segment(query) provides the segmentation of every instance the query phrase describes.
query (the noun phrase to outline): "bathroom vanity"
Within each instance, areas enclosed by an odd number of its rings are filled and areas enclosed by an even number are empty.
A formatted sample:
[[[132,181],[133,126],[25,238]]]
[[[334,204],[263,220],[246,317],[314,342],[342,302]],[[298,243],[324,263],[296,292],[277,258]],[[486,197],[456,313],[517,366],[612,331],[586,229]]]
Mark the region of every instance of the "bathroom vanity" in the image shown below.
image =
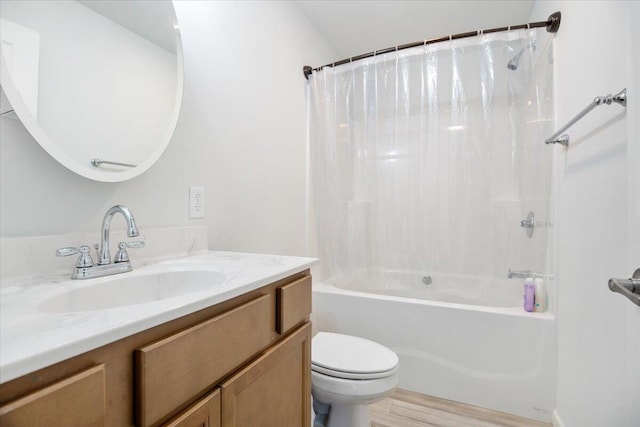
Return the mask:
[[[266,425],[307,426],[310,420],[311,276],[308,268],[316,262],[312,259],[213,252],[176,262],[145,267],[124,275],[134,288],[136,276],[140,280],[162,272],[188,271],[215,272],[224,278],[209,288],[148,302],[75,312],[63,312],[71,304],[77,304],[86,286],[93,286],[101,280],[49,282],[49,291],[42,285],[17,285],[3,290],[2,303],[0,422],[3,426],[73,425],[94,426],[233,426]],[[19,311],[15,305],[22,298],[28,306]],[[181,283],[166,283],[180,288]]]

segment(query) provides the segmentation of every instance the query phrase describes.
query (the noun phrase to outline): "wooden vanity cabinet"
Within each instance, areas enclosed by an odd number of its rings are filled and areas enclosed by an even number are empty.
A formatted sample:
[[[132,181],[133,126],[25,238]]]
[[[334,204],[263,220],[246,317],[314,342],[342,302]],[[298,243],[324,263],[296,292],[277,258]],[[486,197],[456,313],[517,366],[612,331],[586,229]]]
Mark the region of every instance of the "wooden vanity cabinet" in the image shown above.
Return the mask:
[[[310,380],[311,323],[307,322],[286,338],[269,349],[256,359],[223,382],[220,387],[184,411],[171,421],[162,425],[168,427],[242,427],[247,426],[256,427],[307,426],[310,419]]]
[[[266,426],[307,427],[310,421],[310,346],[311,276],[307,270],[224,302],[163,324],[0,385],[0,426],[73,426],[77,425],[114,426],[169,426],[173,427]],[[62,384],[67,392],[56,395],[56,404],[63,408],[74,407],[76,401],[89,399],[95,404],[96,422],[75,422],[67,413],[44,411],[43,424],[34,423],[32,418],[12,418],[15,410],[58,389]],[[66,387],[70,379],[82,379],[89,372],[94,383],[87,388],[74,389]],[[29,409],[28,413],[39,414]]]
[[[167,424],[166,427],[220,427],[221,417],[220,413],[221,409],[220,402],[220,389],[216,390],[197,402]]]
[[[284,340],[270,349],[252,363],[235,374],[221,385],[222,395],[222,427],[245,427],[308,426],[310,421],[311,368],[310,364],[311,338],[311,323],[306,323]]]
[[[57,382],[38,390],[0,407],[0,425],[4,427],[16,426],[45,427],[66,426],[71,425],[75,426],[98,427],[104,425],[106,416],[105,405],[105,374],[104,365],[99,365]]]
[[[273,328],[272,295],[268,294],[257,298],[234,309],[180,332],[136,350],[135,355],[138,426],[155,426],[174,410],[213,386],[221,379],[263,350],[271,344],[271,332]]]

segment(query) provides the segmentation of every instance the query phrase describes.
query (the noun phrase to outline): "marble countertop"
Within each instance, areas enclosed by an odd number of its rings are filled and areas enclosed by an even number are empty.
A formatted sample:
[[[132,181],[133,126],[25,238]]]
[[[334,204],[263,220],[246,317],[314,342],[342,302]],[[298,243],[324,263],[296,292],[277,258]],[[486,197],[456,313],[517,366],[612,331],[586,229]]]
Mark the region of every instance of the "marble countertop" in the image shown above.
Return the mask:
[[[171,260],[136,268],[134,262],[134,271],[120,275],[86,280],[72,280],[65,276],[52,276],[45,279],[27,278],[5,283],[0,291],[0,384],[39,369],[110,343],[158,325],[230,299],[309,268],[317,263],[316,258],[310,258],[212,251],[204,254]],[[129,278],[162,272],[178,270],[216,271],[224,275],[223,282],[209,288],[155,301],[104,309],[78,312],[47,312],[41,307],[48,301],[69,291],[125,276]]]

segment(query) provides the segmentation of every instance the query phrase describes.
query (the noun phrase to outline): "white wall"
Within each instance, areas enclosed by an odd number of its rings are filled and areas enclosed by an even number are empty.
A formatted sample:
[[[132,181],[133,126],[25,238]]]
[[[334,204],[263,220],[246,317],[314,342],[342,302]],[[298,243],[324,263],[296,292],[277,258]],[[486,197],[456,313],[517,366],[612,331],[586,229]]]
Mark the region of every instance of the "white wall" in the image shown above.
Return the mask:
[[[301,66],[327,63],[334,55],[292,2],[265,2],[177,1],[176,8],[182,36],[185,62],[183,107],[174,137],[158,163],[142,176],[123,183],[98,183],[75,175],[49,157],[16,120],[3,117],[0,127],[0,230],[3,237],[63,234],[78,231],[94,231],[98,239],[101,219],[108,207],[116,203],[127,205],[132,210],[141,228],[187,225],[208,225],[210,247],[217,249],[293,254],[305,254],[305,150],[306,134],[305,83]],[[189,220],[188,215],[188,188],[191,184],[206,187],[206,216],[204,220]],[[114,227],[125,223],[116,217]]]
[[[607,287],[608,277],[630,277],[630,223],[640,220],[628,217],[628,183],[628,168],[639,161],[628,161],[628,134],[640,120],[637,109],[640,70],[630,70],[633,61],[637,68],[638,44],[632,47],[631,40],[639,36],[638,30],[634,29],[640,19],[640,10],[634,2],[558,1],[538,1],[532,13],[532,21],[544,20],[551,12],[562,11],[562,23],[556,40],[555,61],[557,120],[559,125],[566,123],[596,96],[615,92],[625,87],[629,89],[629,106],[626,110],[617,105],[599,107],[570,129],[572,141],[569,149],[549,147],[559,152],[558,342],[558,394],[556,423],[567,427],[636,426],[640,424],[640,309],[621,296],[610,292]]]

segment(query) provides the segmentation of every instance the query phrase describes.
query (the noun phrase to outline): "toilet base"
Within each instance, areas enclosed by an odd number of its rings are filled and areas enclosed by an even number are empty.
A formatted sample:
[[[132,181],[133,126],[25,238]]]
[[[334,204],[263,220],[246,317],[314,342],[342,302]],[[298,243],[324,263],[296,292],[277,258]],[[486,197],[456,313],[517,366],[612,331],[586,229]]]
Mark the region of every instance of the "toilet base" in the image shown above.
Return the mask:
[[[326,427],[371,427],[368,405],[360,404],[355,405],[351,404],[343,405],[335,404],[331,406]]]
[[[394,372],[391,376],[369,380],[351,380],[332,377],[312,371],[312,386],[313,408],[316,415],[314,422],[314,427],[370,427],[370,422],[368,405],[379,401],[392,394],[398,382],[398,375]]]
[[[325,427],[328,420],[328,416],[330,409],[330,405],[319,401],[317,398],[312,398],[312,408],[313,412],[312,427]]]

